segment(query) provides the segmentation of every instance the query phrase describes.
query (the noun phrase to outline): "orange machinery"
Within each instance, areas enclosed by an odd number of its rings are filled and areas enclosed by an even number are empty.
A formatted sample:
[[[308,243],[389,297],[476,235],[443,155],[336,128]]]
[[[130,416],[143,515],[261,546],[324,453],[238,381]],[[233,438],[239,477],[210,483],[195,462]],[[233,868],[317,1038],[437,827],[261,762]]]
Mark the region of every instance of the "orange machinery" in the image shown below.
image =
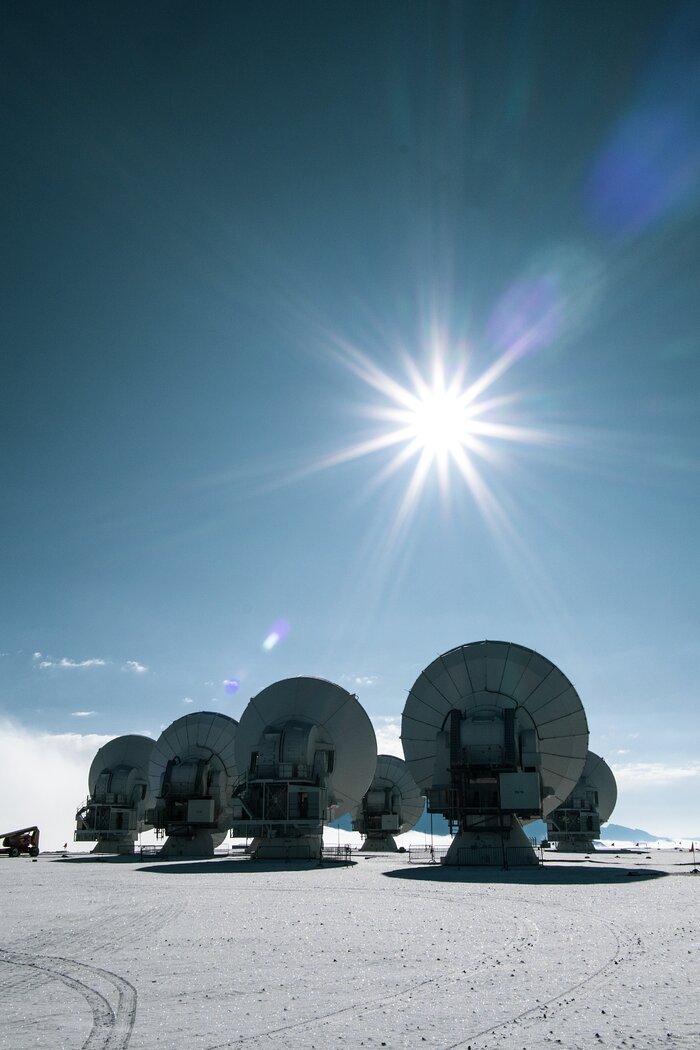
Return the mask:
[[[40,832],[38,826],[33,826],[0,834],[2,841],[2,848],[0,848],[0,854],[6,854],[13,858],[25,853],[33,857],[39,856],[39,838]]]

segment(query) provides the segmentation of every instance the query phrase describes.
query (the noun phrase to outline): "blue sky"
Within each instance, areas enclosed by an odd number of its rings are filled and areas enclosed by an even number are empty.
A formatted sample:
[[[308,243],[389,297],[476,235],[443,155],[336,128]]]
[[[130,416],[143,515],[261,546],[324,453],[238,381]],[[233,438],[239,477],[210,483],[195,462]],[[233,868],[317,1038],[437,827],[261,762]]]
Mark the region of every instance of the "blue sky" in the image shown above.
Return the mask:
[[[2,342],[0,716],[16,730],[55,736],[159,731],[186,710],[217,709],[239,718],[248,698],[276,679],[303,673],[327,677],[356,692],[390,747],[410,685],[439,652],[482,637],[513,641],[541,651],[573,681],[588,713],[591,746],[619,772],[618,822],[679,835],[698,832],[698,533],[700,262],[700,19],[697,6],[671,3],[387,3],[2,4],[3,221]],[[439,368],[472,412],[461,434],[448,436],[442,475],[414,410],[435,394]]]

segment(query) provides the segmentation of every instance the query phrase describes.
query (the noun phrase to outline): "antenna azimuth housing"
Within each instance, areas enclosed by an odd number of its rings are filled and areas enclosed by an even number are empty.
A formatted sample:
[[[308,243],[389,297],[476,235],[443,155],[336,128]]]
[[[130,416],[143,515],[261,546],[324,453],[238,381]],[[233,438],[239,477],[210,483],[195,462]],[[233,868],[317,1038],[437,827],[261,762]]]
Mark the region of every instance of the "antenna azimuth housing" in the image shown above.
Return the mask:
[[[145,816],[152,803],[148,787],[147,771],[154,743],[153,739],[140,735],[130,734],[114,738],[98,750],[91,764],[88,775],[88,798],[76,813],[75,841],[97,841],[92,853],[133,853],[134,845],[139,833],[151,828]]]
[[[155,743],[149,765],[149,785],[155,800],[151,818],[158,834],[169,836],[160,852],[164,856],[212,856],[214,849],[224,838],[231,822],[231,792],[237,777],[234,750],[237,721],[219,712],[194,712],[180,718],[167,727]]]

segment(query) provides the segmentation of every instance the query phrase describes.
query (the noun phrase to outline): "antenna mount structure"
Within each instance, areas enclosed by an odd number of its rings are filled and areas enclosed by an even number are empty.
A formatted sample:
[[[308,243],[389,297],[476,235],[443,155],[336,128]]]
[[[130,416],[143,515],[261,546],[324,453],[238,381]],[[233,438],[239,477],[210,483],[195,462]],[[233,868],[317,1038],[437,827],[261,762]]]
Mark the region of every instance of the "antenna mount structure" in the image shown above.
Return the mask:
[[[364,835],[365,839],[361,847],[362,851],[393,852],[398,850],[394,836],[410,830],[421,817],[424,807],[424,800],[405,761],[395,756],[382,754],[377,756],[376,770],[371,785],[353,814],[353,829]]]
[[[160,852],[161,856],[185,857],[196,856],[213,856],[214,848],[222,842],[230,826],[231,812],[230,798],[233,785],[237,778],[234,749],[237,721],[219,712],[194,712],[178,719],[166,728],[154,745],[148,771],[150,789],[155,801],[149,816],[157,834],[168,836]]]
[[[429,811],[446,817],[455,836],[444,863],[512,866],[538,863],[521,823],[547,814],[568,797],[583,770],[588,742],[588,727],[582,704],[571,682],[548,659],[523,646],[499,641],[484,641],[463,645],[439,656],[418,677],[407,698],[402,719],[402,741],[407,763],[420,789],[427,793]]]
[[[88,773],[88,798],[77,810],[74,837],[76,842],[97,841],[92,853],[108,853],[131,854],[139,833],[149,828],[146,813],[151,803],[147,772],[154,742],[151,738],[134,734],[116,737],[98,750]]]
[[[588,751],[583,771],[579,780],[566,800],[546,817],[548,839],[557,843],[557,849],[561,851],[589,853],[595,851],[594,840],[600,837],[601,824],[608,821],[613,811],[617,798],[617,788],[614,774],[604,759],[593,752]]]
[[[328,680],[310,677],[296,677],[273,683],[251,699],[242,715],[236,739],[236,758],[241,775],[234,791],[233,834],[253,838],[251,853],[255,859],[321,859],[323,824],[334,821],[358,804],[374,773],[376,762],[376,739],[372,725],[356,696]]]

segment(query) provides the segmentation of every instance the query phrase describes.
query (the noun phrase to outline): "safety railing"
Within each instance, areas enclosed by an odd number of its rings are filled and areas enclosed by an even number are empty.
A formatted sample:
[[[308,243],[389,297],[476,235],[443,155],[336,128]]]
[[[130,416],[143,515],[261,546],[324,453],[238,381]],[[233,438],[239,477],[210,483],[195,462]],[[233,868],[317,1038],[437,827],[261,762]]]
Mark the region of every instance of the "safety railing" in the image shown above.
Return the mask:
[[[532,849],[531,847],[509,846],[504,847],[483,847],[462,847],[457,849],[454,859],[456,867],[496,867],[500,868],[521,867],[543,864],[542,849]],[[408,852],[408,863],[427,864],[442,864],[450,847],[410,846]]]
[[[341,862],[349,865],[351,863],[352,849],[350,845],[342,845],[340,846],[323,846],[321,853],[321,862],[328,860],[328,861]]]
[[[447,853],[448,847],[416,846],[409,846],[408,853],[408,863],[439,864]]]

